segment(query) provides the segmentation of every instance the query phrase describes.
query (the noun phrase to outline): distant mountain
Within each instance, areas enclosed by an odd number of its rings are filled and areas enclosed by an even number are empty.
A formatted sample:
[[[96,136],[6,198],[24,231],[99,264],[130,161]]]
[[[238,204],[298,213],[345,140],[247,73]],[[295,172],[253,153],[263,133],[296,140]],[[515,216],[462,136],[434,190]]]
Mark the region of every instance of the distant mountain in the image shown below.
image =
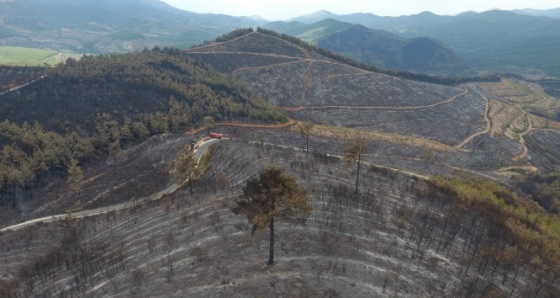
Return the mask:
[[[557,8],[553,9],[544,10],[532,9],[525,9],[513,10],[512,12],[519,14],[535,16],[545,16],[555,18],[560,18],[560,8]]]
[[[450,73],[465,68],[465,65],[452,49],[441,42],[428,38],[421,38],[405,39],[387,31],[371,29],[361,25],[356,25],[331,19],[327,19],[313,24],[307,24],[299,22],[274,22],[264,26],[272,30],[295,36],[318,46],[358,61],[384,68],[421,73]]]
[[[344,15],[338,15],[325,11],[321,11],[313,14],[306,15],[292,19],[289,21],[311,24],[327,19],[331,19],[354,24],[360,24],[370,28],[386,30],[399,33],[411,31],[416,31],[417,27],[434,26],[447,22],[454,17],[437,15],[430,12],[423,12],[415,15],[394,17],[380,16],[369,13],[356,13]]]
[[[488,71],[513,72],[556,76],[560,76],[560,28],[560,19],[538,16],[524,15],[508,11],[493,10],[481,13],[468,12],[455,16],[441,16],[426,12],[415,15],[395,17],[381,17],[370,14],[330,15],[333,19],[363,25],[370,28],[390,31],[404,38],[427,37],[441,41],[450,47],[472,67],[471,72]],[[299,21],[319,20],[310,16],[293,19]]]
[[[365,63],[381,66],[385,68],[423,73],[450,73],[465,68],[465,64],[461,60],[449,47],[438,41],[428,38],[423,37],[406,40],[390,33],[386,31],[369,29],[360,25],[354,25],[348,29],[325,36],[317,41],[317,46],[324,48]]]
[[[0,1],[0,45],[4,45],[52,49],[59,51],[68,51],[98,53],[123,52],[143,49],[144,47],[165,46],[184,47],[199,43],[235,29],[259,25],[266,22],[250,17],[235,17],[224,15],[198,14],[177,9],[159,0],[99,0],[95,1],[81,0],[19,0],[15,1]]]
[[[291,35],[303,40],[314,44],[321,38],[329,34],[345,30],[353,26],[352,23],[338,21],[333,19],[327,19],[311,24],[295,21],[289,22],[278,21],[264,25],[263,27],[274,31]]]
[[[321,10],[314,13],[309,14],[294,18],[289,20],[291,22],[297,22],[310,24],[313,23],[327,19],[334,19],[339,16],[335,14],[325,10]]]

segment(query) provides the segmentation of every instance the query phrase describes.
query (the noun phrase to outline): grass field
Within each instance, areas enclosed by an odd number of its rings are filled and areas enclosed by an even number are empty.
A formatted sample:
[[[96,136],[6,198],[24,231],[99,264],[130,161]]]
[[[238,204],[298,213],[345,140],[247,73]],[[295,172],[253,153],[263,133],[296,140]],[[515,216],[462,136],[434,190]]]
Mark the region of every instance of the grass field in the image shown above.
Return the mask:
[[[54,51],[30,48],[14,47],[0,47],[0,65],[21,66],[35,66],[54,65],[64,61],[70,57],[77,58],[81,56],[81,54],[69,53],[58,53]]]

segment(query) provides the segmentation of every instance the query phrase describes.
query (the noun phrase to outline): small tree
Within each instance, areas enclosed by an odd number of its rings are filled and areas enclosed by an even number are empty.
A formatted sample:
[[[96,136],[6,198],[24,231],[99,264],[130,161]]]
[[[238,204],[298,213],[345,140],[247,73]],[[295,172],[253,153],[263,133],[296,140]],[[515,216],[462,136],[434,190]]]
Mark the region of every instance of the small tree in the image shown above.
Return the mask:
[[[245,214],[253,224],[251,235],[252,234],[269,226],[270,234],[269,258],[268,265],[272,265],[274,257],[274,223],[275,219],[283,219],[299,215],[307,216],[311,214],[312,208],[309,203],[306,190],[298,185],[294,177],[282,173],[282,171],[270,165],[268,168],[259,172],[259,177],[248,181],[243,189],[243,200],[238,201],[236,206],[231,210],[236,214]]]
[[[361,161],[361,156],[366,146],[365,140],[360,136],[356,137],[346,149],[346,159],[350,167],[353,163],[357,163],[357,169],[355,189],[355,193],[357,196],[359,184],[359,180]]]
[[[83,179],[84,175],[82,170],[78,165],[76,159],[72,158],[70,164],[67,168],[68,176],[68,184],[69,182],[71,188],[73,192],[78,192],[78,195],[80,195],[80,190],[83,184]]]
[[[194,154],[191,148],[190,144],[184,147],[179,156],[176,160],[175,163],[176,176],[179,183],[183,183],[187,178],[190,186],[190,194],[193,195],[192,176],[196,168],[196,161],[194,157]]]
[[[299,129],[300,134],[305,137],[306,137],[306,155],[308,155],[309,151],[309,135],[310,133],[313,129],[315,125],[312,121],[308,120],[304,122],[300,122],[298,127]]]

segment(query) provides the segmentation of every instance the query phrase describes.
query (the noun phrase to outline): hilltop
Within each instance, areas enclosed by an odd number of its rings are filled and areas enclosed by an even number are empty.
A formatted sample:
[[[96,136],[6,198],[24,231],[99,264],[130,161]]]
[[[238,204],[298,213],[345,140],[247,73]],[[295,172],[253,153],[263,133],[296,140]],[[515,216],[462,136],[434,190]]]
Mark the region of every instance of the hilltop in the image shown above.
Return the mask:
[[[344,58],[339,59],[319,49],[314,48],[291,37],[261,30],[227,40],[184,51],[189,57],[209,64],[250,85],[271,103],[282,108],[295,120],[309,119],[321,125],[336,127],[342,136],[348,137],[348,132],[343,132],[340,127],[359,129],[367,136],[386,143],[374,154],[376,159],[392,163],[396,162],[393,157],[405,159],[410,163],[421,160],[414,168],[419,171],[427,170],[426,160],[457,168],[490,171],[513,166],[527,166],[531,163],[526,143],[518,136],[531,135],[535,129],[554,129],[556,117],[551,113],[544,113],[531,110],[527,106],[517,105],[509,111],[501,107],[515,103],[518,99],[504,99],[493,97],[476,82],[460,85],[445,85],[415,81],[387,73],[359,68]],[[558,111],[558,104],[553,98],[546,96],[546,101],[540,101],[535,93],[531,101],[547,106],[552,111]],[[533,126],[523,125],[529,115]],[[516,89],[523,90],[521,86],[530,84],[521,82]],[[332,134],[333,130],[326,128],[325,135]],[[538,90],[529,88],[530,95]],[[404,147],[395,150],[395,145]]]
[[[368,28],[362,25],[357,25],[332,19],[327,19],[314,23],[308,24],[300,22],[275,22],[267,24],[263,27],[282,33],[291,35],[311,43],[320,48],[326,49],[360,62],[388,69],[421,73],[437,73],[448,74],[460,72],[467,66],[451,48],[439,41],[429,38],[418,38],[406,39],[387,31]]]

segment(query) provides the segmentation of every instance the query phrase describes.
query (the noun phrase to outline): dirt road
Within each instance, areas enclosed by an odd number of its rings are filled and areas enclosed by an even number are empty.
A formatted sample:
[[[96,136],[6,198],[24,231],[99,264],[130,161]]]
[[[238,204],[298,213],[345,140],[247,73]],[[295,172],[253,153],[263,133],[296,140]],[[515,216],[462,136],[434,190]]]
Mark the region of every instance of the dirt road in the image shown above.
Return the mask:
[[[44,75],[40,77],[31,81],[29,81],[25,83],[9,89],[10,90],[2,91],[4,92],[0,92],[0,96],[10,92],[16,91],[20,89],[36,82],[46,77],[46,75]]]
[[[0,233],[11,231],[15,231],[24,228],[40,223],[50,223],[63,220],[84,218],[86,217],[109,213],[133,207],[146,202],[158,200],[162,198],[166,195],[174,193],[180,186],[176,182],[165,189],[148,197],[143,198],[129,202],[112,205],[110,206],[75,212],[48,216],[27,221],[0,229]],[[199,146],[197,150],[194,151],[194,156],[198,163],[202,155],[206,152],[210,145],[219,141],[218,139],[213,139],[203,142],[199,142]],[[184,181],[182,185],[186,184],[189,181]]]

